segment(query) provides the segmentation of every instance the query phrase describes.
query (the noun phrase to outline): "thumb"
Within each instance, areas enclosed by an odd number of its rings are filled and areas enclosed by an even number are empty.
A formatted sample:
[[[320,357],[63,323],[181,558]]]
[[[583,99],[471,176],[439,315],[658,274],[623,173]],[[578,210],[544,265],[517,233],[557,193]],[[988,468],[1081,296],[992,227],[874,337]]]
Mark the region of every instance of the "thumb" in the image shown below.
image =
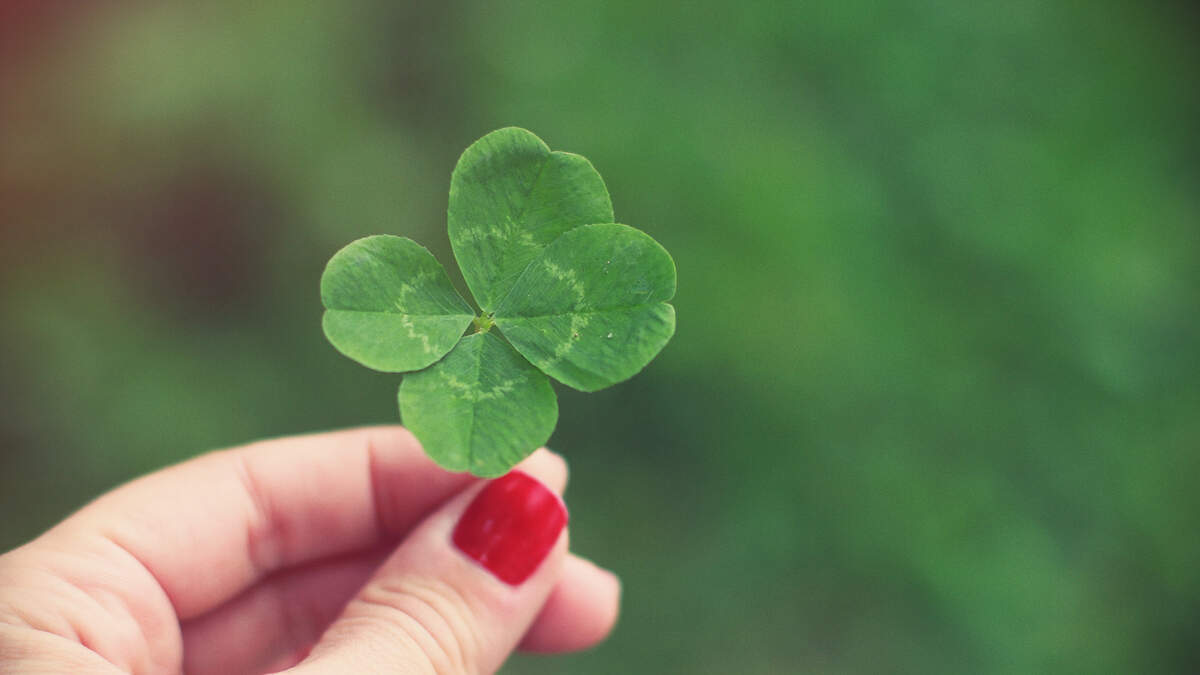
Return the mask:
[[[528,472],[514,471],[498,479],[477,484],[451,500],[421,523],[389,558],[318,641],[308,658],[290,672],[308,675],[355,672],[450,673],[491,673],[497,671],[533,622],[559,578],[567,547],[567,512],[559,496]],[[558,485],[550,469],[544,479]]]

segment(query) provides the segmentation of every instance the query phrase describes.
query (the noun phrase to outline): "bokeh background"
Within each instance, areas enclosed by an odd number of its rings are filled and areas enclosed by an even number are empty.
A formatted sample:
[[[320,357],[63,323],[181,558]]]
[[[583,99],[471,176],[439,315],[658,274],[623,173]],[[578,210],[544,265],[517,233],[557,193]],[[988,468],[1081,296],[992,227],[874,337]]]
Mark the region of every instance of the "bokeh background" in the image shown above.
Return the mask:
[[[0,551],[20,544],[100,492],[138,474],[210,449],[268,436],[395,420],[396,377],[373,373],[336,354],[321,335],[318,279],[326,259],[349,240],[375,232],[412,236],[453,267],[444,225],[449,173],[466,145],[496,127],[516,124],[593,161],[609,184],[619,220],[644,229],[671,250],[679,267],[678,336],[641,377],[596,395],[560,390],[561,420],[552,442],[572,463],[573,545],[624,576],[624,619],[608,645],[567,659],[516,658],[505,673],[1162,673],[1200,670],[1200,128],[1200,14],[1192,3],[1022,0],[998,3],[921,0],[726,3],[271,0],[191,3],[0,1]]]

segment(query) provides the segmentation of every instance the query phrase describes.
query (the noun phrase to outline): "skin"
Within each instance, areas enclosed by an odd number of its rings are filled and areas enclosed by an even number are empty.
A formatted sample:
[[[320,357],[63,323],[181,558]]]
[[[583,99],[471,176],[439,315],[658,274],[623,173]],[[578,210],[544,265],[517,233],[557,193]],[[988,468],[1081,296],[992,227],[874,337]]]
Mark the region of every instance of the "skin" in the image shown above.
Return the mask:
[[[483,482],[468,475],[446,473],[426,458],[413,436],[401,427],[379,427],[266,441],[206,455],[138,479],[102,496],[33,541],[0,557],[0,673],[266,673],[491,673],[515,650],[565,652],[588,648],[606,637],[616,621],[620,584],[614,575],[568,552],[566,529],[537,571],[519,586],[506,585],[452,546],[449,532]],[[561,495],[568,470],[562,458],[542,448],[518,467]]]

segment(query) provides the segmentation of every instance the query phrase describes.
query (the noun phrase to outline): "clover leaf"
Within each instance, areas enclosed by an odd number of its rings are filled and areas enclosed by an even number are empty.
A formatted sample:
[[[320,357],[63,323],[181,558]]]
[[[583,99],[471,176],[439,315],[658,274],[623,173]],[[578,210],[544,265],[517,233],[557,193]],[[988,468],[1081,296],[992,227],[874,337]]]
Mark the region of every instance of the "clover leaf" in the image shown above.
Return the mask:
[[[482,137],[462,154],[451,177],[447,227],[454,255],[480,311],[476,312],[454,289],[445,271],[429,251],[407,238],[380,234],[354,241],[333,256],[322,275],[323,329],[332,346],[359,363],[383,372],[406,372],[398,396],[402,420],[421,442],[427,454],[446,469],[484,476],[499,476],[549,439],[558,416],[557,400],[548,376],[581,391],[595,391],[633,377],[659,353],[674,333],[675,266],[667,251],[645,233],[614,221],[610,198],[601,177],[583,156],[551,150],[530,131],[506,127]]]
[[[323,325],[326,336],[339,351],[368,367],[385,372],[404,372],[422,369],[440,359],[455,345],[474,317],[474,311],[455,291],[445,271],[429,251],[411,240],[397,236],[377,235],[355,241],[338,252],[329,262],[321,281],[322,301],[326,308]]]

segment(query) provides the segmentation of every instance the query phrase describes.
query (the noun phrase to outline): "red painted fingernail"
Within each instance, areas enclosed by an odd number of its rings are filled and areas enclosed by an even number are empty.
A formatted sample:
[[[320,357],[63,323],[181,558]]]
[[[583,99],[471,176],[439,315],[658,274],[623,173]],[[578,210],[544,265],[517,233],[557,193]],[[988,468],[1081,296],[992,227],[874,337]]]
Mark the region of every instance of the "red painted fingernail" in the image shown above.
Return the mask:
[[[535,479],[518,470],[489,482],[470,504],[455,527],[451,540],[459,549],[509,585],[518,585],[531,576],[554,545],[567,522],[567,512],[560,498]]]

